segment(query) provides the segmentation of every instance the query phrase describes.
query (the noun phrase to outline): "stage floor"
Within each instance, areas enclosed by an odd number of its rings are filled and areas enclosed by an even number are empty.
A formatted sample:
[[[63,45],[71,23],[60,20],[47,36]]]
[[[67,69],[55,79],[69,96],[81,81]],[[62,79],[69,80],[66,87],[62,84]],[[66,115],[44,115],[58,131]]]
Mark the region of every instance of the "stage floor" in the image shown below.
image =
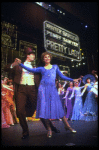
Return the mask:
[[[2,147],[13,146],[18,146],[16,147],[25,146],[62,146],[75,146],[80,147],[78,146],[87,147],[85,146],[92,147],[98,147],[98,121],[87,122],[83,121],[68,121],[72,128],[74,128],[77,132],[75,134],[65,130],[63,122],[58,120],[52,121],[52,122],[56,128],[60,130],[60,133],[54,133],[53,131],[53,135],[52,138],[47,138],[47,131],[44,127],[41,121],[38,121],[28,122],[28,125],[30,134],[29,138],[28,138],[24,140],[21,139],[22,134],[22,130],[19,124],[15,124],[15,125],[10,127],[10,128],[5,129],[1,129],[1,145]]]

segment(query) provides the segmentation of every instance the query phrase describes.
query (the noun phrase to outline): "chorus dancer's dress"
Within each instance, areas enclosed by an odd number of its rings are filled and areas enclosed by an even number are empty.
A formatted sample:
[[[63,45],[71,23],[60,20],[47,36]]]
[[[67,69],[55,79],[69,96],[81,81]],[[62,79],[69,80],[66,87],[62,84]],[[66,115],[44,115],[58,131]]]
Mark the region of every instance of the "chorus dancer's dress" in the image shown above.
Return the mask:
[[[2,112],[0,113],[2,114],[1,118],[2,124],[1,128],[9,128],[10,126],[11,125],[7,125],[6,120],[4,114],[2,106],[1,109]]]
[[[93,84],[95,83],[90,83],[92,84],[88,85],[87,89],[88,93],[86,97],[84,105],[82,111],[82,115],[81,119],[87,121],[96,121],[98,118],[98,106],[95,96],[96,95],[92,92],[90,92],[91,88],[93,88]]]
[[[9,91],[7,88],[3,87],[2,88],[2,93],[5,93],[3,97],[2,95],[2,108],[3,114],[7,124],[9,125],[13,125],[14,124],[12,114],[11,115],[10,107],[12,103],[12,98],[13,92]],[[11,97],[10,98],[10,96],[11,96]],[[3,119],[2,120],[3,122]]]
[[[73,79],[67,77],[62,74],[59,69],[57,65],[52,65],[52,68],[50,69],[45,69],[44,67],[40,67],[31,69],[27,67],[22,64],[20,64],[20,66],[27,70],[31,72],[37,73],[41,73],[42,74],[42,78],[40,82],[40,84],[38,90],[37,103],[36,114],[36,118],[53,119],[59,119],[63,117],[64,117],[64,112],[61,101],[60,100],[57,89],[55,85],[56,74],[57,74],[64,80],[73,81]]]
[[[58,94],[60,98],[62,105],[62,106],[64,110],[64,114],[65,114],[64,101],[63,96],[64,98],[65,89],[64,88],[67,82],[65,80],[64,86],[63,84],[62,88],[58,88]]]
[[[3,98],[5,94],[3,93],[1,97],[1,120],[2,124],[1,128],[9,128],[11,126],[7,124],[4,113],[4,110],[6,106],[6,103]]]
[[[65,106],[67,107],[67,111],[66,118],[71,119],[72,115],[73,107],[74,98],[70,99],[69,99],[73,91],[73,88],[68,87],[66,92],[65,99]]]
[[[81,120],[82,108],[83,104],[82,106],[82,97],[80,96],[81,94],[81,89],[85,87],[83,86],[81,87],[74,87],[73,90],[72,94],[70,98],[74,97],[75,95],[75,100],[73,110],[72,116],[71,120]]]

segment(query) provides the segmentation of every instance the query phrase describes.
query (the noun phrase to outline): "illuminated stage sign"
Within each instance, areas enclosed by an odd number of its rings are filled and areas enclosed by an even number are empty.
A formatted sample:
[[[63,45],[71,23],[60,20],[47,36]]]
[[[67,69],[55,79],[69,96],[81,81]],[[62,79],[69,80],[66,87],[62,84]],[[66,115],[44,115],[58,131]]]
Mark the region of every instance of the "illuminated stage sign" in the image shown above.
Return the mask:
[[[17,26],[7,22],[3,21],[4,22],[1,22],[2,31],[1,40],[2,47],[6,47],[11,48],[15,50],[16,50],[17,44]]]
[[[44,29],[44,46],[45,50],[49,52],[58,57],[72,59],[76,61],[81,61],[80,45],[79,38],[77,35],[69,31],[54,24],[48,21],[44,21],[43,25]]]

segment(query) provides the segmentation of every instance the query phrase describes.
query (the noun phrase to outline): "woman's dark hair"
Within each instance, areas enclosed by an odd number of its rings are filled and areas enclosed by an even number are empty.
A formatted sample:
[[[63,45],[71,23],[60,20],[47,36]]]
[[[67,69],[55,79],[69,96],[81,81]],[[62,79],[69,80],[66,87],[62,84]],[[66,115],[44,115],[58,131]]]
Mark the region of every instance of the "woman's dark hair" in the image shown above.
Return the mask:
[[[41,54],[41,59],[43,63],[44,61],[44,57],[45,55],[49,55],[51,60],[52,60],[52,56],[49,52],[45,52]]]
[[[59,84],[63,85],[60,83],[62,82],[58,82],[57,88],[58,87],[59,89]]]

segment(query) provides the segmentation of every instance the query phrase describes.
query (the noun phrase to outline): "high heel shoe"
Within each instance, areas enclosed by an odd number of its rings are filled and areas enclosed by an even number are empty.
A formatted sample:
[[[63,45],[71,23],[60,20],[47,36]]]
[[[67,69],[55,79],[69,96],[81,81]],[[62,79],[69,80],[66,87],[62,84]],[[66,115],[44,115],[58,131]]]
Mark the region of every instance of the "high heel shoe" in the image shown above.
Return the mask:
[[[48,130],[47,137],[50,138],[52,137],[52,131],[50,130]]]
[[[66,129],[66,132],[68,130],[72,132],[72,133],[76,133],[77,131],[73,129],[69,126],[64,128]]]

